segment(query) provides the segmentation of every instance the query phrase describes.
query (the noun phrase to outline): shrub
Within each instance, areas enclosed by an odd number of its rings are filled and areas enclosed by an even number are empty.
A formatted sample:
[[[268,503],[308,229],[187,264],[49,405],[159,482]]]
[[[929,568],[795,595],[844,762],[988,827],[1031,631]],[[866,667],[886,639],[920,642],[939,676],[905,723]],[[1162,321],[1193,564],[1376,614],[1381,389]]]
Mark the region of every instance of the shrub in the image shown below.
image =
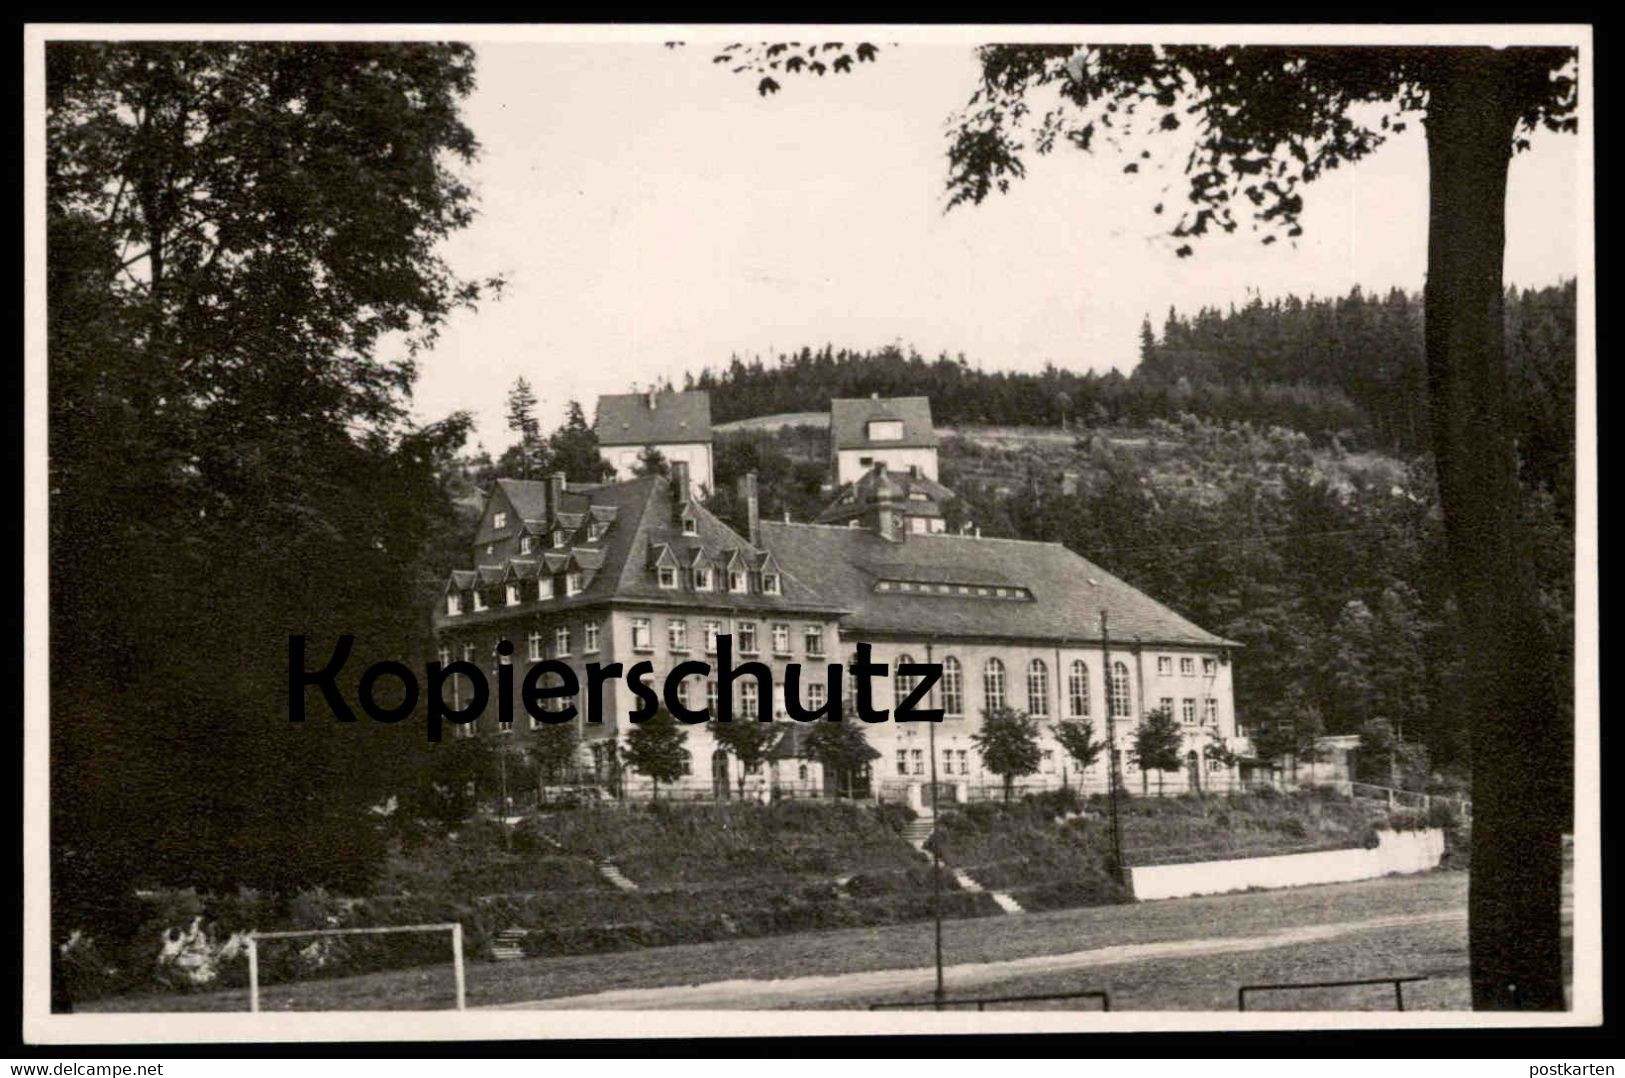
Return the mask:
[[[908,824],[917,818],[917,814],[909,805],[898,802],[884,802],[875,806],[873,810],[878,821],[884,826],[899,834],[903,832]]]

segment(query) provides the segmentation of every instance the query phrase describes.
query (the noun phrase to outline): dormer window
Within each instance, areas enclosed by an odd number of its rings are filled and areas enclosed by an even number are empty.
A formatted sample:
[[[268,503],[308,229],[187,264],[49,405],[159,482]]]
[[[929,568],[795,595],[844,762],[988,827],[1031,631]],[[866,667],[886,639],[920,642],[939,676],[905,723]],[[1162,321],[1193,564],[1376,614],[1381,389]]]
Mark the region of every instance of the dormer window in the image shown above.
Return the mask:
[[[693,571],[693,588],[698,591],[708,591],[714,588],[713,571],[710,567],[696,567]]]
[[[494,514],[492,523],[494,529],[501,530],[506,527],[507,519],[506,512],[500,511]]]
[[[475,612],[485,611],[486,605],[483,591],[479,589],[475,589],[472,593],[473,597],[473,608]]]
[[[460,593],[452,592],[447,594],[447,612],[448,616],[456,616],[462,614],[462,605]]]
[[[577,595],[583,590],[583,576],[579,570],[567,572],[565,579],[565,591],[566,597]]]
[[[561,547],[565,544],[564,532],[560,529],[556,528],[552,531],[550,539],[551,546],[555,548]]]
[[[744,593],[748,591],[748,577],[744,571],[733,570],[728,573],[729,592]]]
[[[867,425],[867,432],[869,441],[901,441],[904,436],[904,423],[899,420],[870,420]]]
[[[691,516],[684,516],[682,520],[682,534],[686,536],[698,536],[698,530],[697,519]]]
[[[521,537],[520,550],[521,554],[529,554],[533,552],[534,548],[534,537],[528,535]]]
[[[781,582],[779,574],[775,572],[765,571],[761,576],[763,594],[776,595],[781,594]]]
[[[506,597],[507,605],[519,605],[521,601],[521,585],[516,582],[506,584]]]
[[[589,526],[589,542],[596,542],[602,539],[608,528],[608,524],[601,522],[595,522]]]
[[[659,587],[663,589],[677,589],[677,572],[675,568],[662,566],[657,569]]]
[[[494,544],[487,544],[485,548],[485,552],[488,556],[494,554]]]

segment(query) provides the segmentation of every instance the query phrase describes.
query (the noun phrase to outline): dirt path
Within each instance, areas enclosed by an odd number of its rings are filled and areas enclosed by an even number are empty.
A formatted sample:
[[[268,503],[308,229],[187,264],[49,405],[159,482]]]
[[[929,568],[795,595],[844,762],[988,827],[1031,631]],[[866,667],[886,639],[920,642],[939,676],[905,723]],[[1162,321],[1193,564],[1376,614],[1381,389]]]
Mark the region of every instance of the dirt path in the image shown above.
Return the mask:
[[[766,1009],[791,1004],[868,1000],[890,994],[915,990],[927,995],[935,985],[935,967],[921,967],[766,980],[735,979],[700,984],[611,991],[502,1005],[494,1009]],[[1466,920],[1464,909],[1296,927],[1259,936],[1202,938],[1103,947],[1059,954],[946,966],[943,973],[956,990],[1016,978],[1143,960],[1201,956],[1261,950],[1329,940],[1353,934],[1420,925]]]

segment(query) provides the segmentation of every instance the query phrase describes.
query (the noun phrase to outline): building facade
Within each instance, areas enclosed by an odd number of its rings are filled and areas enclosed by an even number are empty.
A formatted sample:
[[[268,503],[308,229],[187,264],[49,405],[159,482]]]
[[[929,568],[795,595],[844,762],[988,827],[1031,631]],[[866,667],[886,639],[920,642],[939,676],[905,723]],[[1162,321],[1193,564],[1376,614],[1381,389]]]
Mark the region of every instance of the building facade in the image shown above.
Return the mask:
[[[687,464],[690,478],[702,498],[714,489],[714,468],[709,394],[703,391],[663,392],[650,391],[645,393],[606,395],[599,397],[595,425],[602,460],[615,469],[616,480],[634,479],[641,454],[647,446],[654,446],[671,465],[680,462]]]
[[[967,532],[910,523],[910,490],[930,490],[935,505],[953,496],[919,471],[894,476],[887,461],[871,462],[853,486],[856,502],[832,504],[836,524],[761,521],[754,475],[741,481],[739,529],[707,511],[686,460],[677,459],[670,473],[589,486],[569,484],[561,474],[538,482],[499,480],[489,495],[472,543],[473,569],[453,571],[436,622],[440,658],[471,660],[495,671],[499,639],[514,643],[515,683],[544,658],[564,661],[585,687],[590,664],[651,662],[656,688],[679,662],[698,660],[713,665],[711,676],[689,678],[681,699],[690,708],[715,705],[717,637],[731,636],[737,663],[759,661],[772,670],[771,692],[745,677],[735,684],[735,719],[766,716],[778,724],[771,762],[748,774],[712,740],[707,723],[687,726],[688,773],[663,796],[826,796],[853,776],[825,776],[803,749],[809,725],[790,721],[785,698],[789,665],[800,664],[799,703],[814,710],[832,696],[831,665],[848,674],[861,642],[892,674],[873,683],[873,706],[891,711],[912,687],[896,670],[904,662],[940,664],[943,673],[922,704],[945,712],[940,724],[887,721],[864,724],[865,735],[878,757],[856,785],[873,796],[923,805],[930,800],[934,763],[938,803],[1000,796],[1003,780],[986,768],[973,739],[987,713],[1008,708],[1037,721],[1042,761],[1037,773],[1017,780],[1022,790],[1067,786],[1103,793],[1111,780],[1105,756],[1081,771],[1053,734],[1057,724],[1088,721],[1096,741],[1111,740],[1118,778],[1132,793],[1224,789],[1238,781],[1234,758],[1251,753],[1233,712],[1233,642],[1209,633],[1060,544],[983,537]],[[635,696],[619,677],[599,687],[603,722],[587,723],[585,698],[577,699],[582,768],[592,781],[629,796],[647,795],[651,782],[618,766]],[[1176,718],[1181,737],[1179,770],[1148,772],[1138,768],[1133,741],[1148,712],[1161,706]],[[457,734],[497,733],[494,716]]]
[[[932,423],[929,398],[923,397],[882,398],[876,395],[868,398],[835,398],[830,405],[830,457],[835,486],[839,488],[858,480],[878,466],[884,471],[918,474],[934,482],[938,477],[938,442]]]

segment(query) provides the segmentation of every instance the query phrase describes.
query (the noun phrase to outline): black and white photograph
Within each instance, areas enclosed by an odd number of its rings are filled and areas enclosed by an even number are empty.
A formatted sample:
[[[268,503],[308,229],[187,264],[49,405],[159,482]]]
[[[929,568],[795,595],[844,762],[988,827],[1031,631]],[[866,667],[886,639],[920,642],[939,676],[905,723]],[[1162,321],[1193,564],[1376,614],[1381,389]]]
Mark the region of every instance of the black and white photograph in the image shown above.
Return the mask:
[[[651,1037],[1585,1027],[1603,1020],[1591,28],[1584,26],[367,25],[32,24],[25,40],[24,1039],[30,1045]]]

